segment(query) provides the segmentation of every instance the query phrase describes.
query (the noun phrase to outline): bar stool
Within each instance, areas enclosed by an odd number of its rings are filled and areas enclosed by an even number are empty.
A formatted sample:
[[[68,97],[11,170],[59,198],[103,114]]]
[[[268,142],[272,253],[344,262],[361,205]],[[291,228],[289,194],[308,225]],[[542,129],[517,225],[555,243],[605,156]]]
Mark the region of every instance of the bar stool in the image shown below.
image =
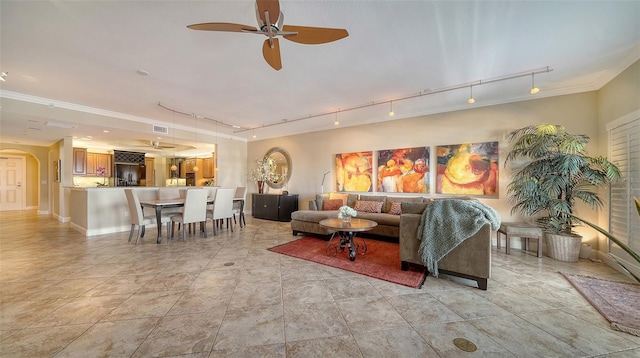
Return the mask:
[[[506,254],[510,254],[510,242],[511,236],[519,237],[525,240],[525,250],[529,251],[529,239],[538,239],[537,257],[542,257],[542,238],[543,236],[542,229],[536,225],[522,222],[503,222],[498,230],[496,234],[497,238],[497,249],[500,250],[501,246],[500,234],[506,235]]]

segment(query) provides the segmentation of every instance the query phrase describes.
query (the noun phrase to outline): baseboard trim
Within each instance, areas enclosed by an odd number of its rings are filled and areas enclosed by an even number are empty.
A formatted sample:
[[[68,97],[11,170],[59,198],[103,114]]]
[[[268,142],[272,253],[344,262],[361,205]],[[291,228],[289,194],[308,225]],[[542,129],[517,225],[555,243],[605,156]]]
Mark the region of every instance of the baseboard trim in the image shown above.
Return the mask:
[[[617,271],[631,278],[633,278],[625,272],[623,268],[619,266],[619,264],[607,253],[597,250],[597,257],[601,260],[606,264]],[[626,267],[630,268],[634,275],[640,277],[640,269],[630,262],[620,259],[620,260]]]

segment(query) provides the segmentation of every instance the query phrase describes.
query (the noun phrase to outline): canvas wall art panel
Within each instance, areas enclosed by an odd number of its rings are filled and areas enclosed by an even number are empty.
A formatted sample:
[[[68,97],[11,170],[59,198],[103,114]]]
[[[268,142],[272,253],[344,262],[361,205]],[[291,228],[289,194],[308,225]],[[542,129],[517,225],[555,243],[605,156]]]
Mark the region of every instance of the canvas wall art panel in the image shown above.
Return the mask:
[[[481,196],[498,196],[498,180],[499,176],[498,153],[498,142],[485,142],[468,144],[446,145],[436,147],[437,168],[436,187],[436,193],[443,194],[455,194]]]
[[[336,191],[357,192],[369,192],[373,191],[372,178],[372,167],[373,151],[366,151],[364,152],[346,153],[336,154],[335,160],[336,178]]]
[[[384,150],[378,151],[377,191],[382,192],[423,193],[429,193],[429,171],[430,147],[416,147],[414,148],[404,148]]]

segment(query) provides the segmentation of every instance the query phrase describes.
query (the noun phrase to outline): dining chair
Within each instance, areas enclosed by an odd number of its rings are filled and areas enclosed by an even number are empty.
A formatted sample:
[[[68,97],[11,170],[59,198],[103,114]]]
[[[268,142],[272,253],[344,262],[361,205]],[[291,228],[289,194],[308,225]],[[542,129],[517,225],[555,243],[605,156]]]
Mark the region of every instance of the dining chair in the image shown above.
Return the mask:
[[[240,225],[241,229],[245,224],[246,226],[246,221],[244,215],[244,207],[246,199],[246,187],[236,187],[234,196],[233,201],[233,219],[236,224],[236,214],[238,214],[239,218]]]
[[[186,224],[196,223],[200,223],[203,228],[207,218],[207,197],[208,191],[201,189],[188,189],[186,193],[183,211],[182,213],[175,214],[171,216],[171,238],[173,238],[175,225],[176,222],[182,224],[182,231],[183,241],[186,241]],[[204,234],[206,238],[206,229]]]
[[[160,187],[157,192],[157,199],[161,200],[165,200],[180,199],[181,197],[180,189],[173,187]],[[183,213],[183,207],[164,207],[162,210],[163,213],[167,213],[169,216],[173,215],[177,213]],[[180,224],[177,228],[180,229]]]
[[[137,236],[135,244],[137,245],[142,237],[144,237],[145,231],[145,226],[151,224],[157,224],[157,219],[155,214],[145,215],[141,206],[140,201],[134,189],[125,189],[124,191],[127,199],[131,221],[131,228],[128,241],[130,243],[135,229],[137,225]],[[161,215],[161,223],[167,223],[167,234],[168,236],[170,218],[168,215]],[[158,230],[162,230],[162,227],[158,227]]]
[[[233,226],[231,223],[231,219],[233,216],[233,201],[235,190],[231,188],[227,189],[217,188],[212,210],[208,210],[207,215],[207,221],[210,220],[213,222],[213,234],[216,235],[217,234],[216,225],[216,221],[226,219],[227,227],[231,227],[231,232],[233,232]],[[222,228],[222,225],[219,226]]]

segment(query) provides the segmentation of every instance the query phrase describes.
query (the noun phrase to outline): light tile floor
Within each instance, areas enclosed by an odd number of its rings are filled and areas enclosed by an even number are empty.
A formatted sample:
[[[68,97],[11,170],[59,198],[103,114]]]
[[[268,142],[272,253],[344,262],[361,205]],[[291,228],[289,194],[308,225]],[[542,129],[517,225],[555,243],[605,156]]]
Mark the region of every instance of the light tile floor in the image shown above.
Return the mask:
[[[623,281],[624,277],[604,264],[583,260],[577,263],[563,263],[513,249],[509,256],[494,249],[492,273],[487,292],[444,278],[428,278],[422,289],[416,290],[266,251],[270,247],[294,240],[288,224],[247,218],[248,227],[206,238],[190,237],[186,243],[179,239],[157,245],[155,241],[156,229],[149,229],[139,246],[127,242],[128,232],[86,238],[69,226],[31,212],[0,212],[0,357],[230,357],[582,357],[587,356],[640,357],[640,338],[610,329],[598,312],[559,275],[558,271],[589,275]],[[460,336],[477,344],[478,351],[472,354],[457,349],[451,341]]]

